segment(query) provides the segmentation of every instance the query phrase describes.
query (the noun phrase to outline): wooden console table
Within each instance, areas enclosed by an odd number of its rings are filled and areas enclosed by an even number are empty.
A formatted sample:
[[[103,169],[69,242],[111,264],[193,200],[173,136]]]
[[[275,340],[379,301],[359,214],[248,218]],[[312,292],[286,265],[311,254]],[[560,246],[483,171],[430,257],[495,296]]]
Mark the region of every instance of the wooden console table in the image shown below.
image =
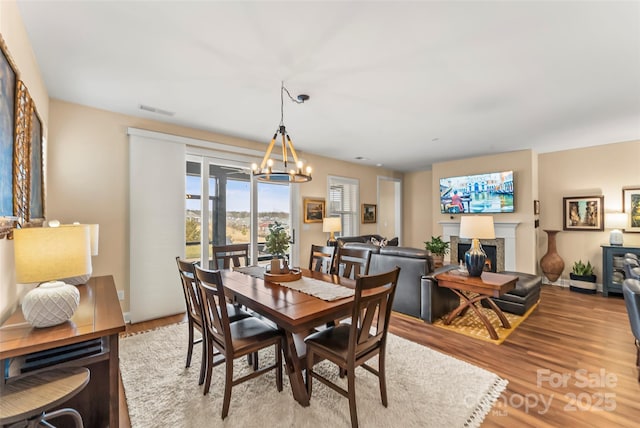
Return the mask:
[[[495,340],[499,338],[494,328],[485,314],[483,314],[475,304],[485,299],[490,307],[496,314],[500,320],[504,328],[511,328],[510,324],[501,310],[489,297],[497,297],[515,288],[515,285],[518,280],[517,276],[488,272],[483,272],[481,277],[473,277],[453,271],[448,271],[435,276],[439,286],[449,288],[461,298],[461,304],[454,310],[450,313],[444,323],[447,325],[451,323],[456,316],[463,315],[470,307],[485,326],[491,338]]]
[[[126,329],[117,294],[113,276],[92,277],[85,285],[78,286],[80,293],[80,304],[73,317],[63,324],[46,328],[34,328],[25,321],[21,309],[16,310],[0,328],[0,361],[4,373],[9,372],[9,378],[3,377],[0,388],[20,376],[22,371],[28,365],[29,357],[37,353],[45,353],[55,348],[61,351],[58,356],[50,357],[53,361],[51,365],[40,368],[34,363],[32,373],[40,369],[65,366],[82,366],[89,369],[91,378],[89,383],[83,391],[59,407],[73,407],[81,413],[85,427],[119,427],[119,377],[118,334]]]

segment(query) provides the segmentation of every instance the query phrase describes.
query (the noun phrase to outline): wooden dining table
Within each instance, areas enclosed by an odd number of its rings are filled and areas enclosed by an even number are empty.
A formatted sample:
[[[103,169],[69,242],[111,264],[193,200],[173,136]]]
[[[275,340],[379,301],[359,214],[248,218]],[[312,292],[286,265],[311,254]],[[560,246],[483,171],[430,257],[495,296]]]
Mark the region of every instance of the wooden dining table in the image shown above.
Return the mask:
[[[285,341],[283,348],[286,368],[294,398],[303,406],[309,406],[309,399],[302,373],[305,367],[306,346],[303,339],[317,327],[336,320],[350,316],[354,301],[353,296],[332,301],[327,301],[260,278],[256,278],[233,270],[221,270],[225,292],[233,301],[245,306],[275,323],[284,331]],[[354,289],[356,281],[334,275],[328,275],[302,268],[303,276],[313,278]]]

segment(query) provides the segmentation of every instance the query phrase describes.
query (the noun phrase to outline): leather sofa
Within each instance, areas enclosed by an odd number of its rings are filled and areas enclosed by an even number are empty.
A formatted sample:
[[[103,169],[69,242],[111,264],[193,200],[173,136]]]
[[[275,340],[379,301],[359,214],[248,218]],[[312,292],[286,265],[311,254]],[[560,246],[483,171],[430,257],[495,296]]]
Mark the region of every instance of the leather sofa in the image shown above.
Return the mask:
[[[371,244],[353,241],[344,243],[348,248],[353,246],[370,248],[372,252],[369,274],[374,274],[389,271],[397,266],[401,268],[392,309],[398,312],[418,318],[430,323],[446,314],[459,305],[459,299],[451,290],[439,287],[429,277],[433,270],[433,260],[426,250],[407,247],[388,246],[382,247],[375,246]]]

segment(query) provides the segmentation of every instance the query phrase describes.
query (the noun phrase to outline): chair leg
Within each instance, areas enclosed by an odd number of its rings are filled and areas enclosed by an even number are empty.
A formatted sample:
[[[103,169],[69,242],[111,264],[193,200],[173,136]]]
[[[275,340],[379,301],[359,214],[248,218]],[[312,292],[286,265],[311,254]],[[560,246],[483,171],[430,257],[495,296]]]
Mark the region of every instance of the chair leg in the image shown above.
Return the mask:
[[[225,356],[225,366],[226,370],[224,391],[223,402],[222,415],[222,419],[225,419],[228,414],[230,403],[231,394],[233,379],[233,359],[229,356]]]
[[[190,367],[191,363],[193,349],[194,335],[194,328],[193,323],[190,319],[188,325],[189,332],[188,335],[188,349],[186,363],[186,368]]]
[[[385,353],[383,348],[379,355],[379,364],[378,373],[380,389],[381,399],[383,406],[386,407],[388,406],[387,397],[386,385],[385,362]]]
[[[313,358],[313,353],[310,347],[308,345],[307,349],[306,360],[306,364],[305,377],[308,397],[311,398],[312,392],[312,380]]]
[[[206,395],[209,391],[210,386],[211,382],[213,363],[213,356],[214,352],[213,345],[210,340],[207,340],[207,355],[206,374],[206,378],[205,383],[204,390],[203,394]]]
[[[209,364],[207,358],[207,341],[204,336],[201,343],[202,349],[201,364],[199,380],[198,385],[202,385],[204,382],[207,367]]]
[[[357,411],[356,407],[355,386],[355,370],[353,369],[347,370],[348,386],[348,395],[350,412],[351,422],[352,428],[358,428]]]
[[[256,353],[253,353],[253,358],[252,356],[253,364],[253,370],[256,371],[258,370],[259,366],[258,352],[254,352]]]
[[[278,391],[281,392],[283,389],[283,381],[282,358],[282,346],[281,342],[278,342],[275,347],[276,357],[276,382]],[[256,358],[257,360],[257,355]]]

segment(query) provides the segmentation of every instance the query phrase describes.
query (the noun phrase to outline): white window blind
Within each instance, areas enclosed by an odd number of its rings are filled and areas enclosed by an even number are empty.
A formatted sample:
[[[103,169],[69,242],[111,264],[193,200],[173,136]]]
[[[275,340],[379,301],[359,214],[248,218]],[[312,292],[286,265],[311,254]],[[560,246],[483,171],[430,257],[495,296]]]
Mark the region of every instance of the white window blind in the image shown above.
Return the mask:
[[[354,236],[358,235],[359,229],[359,184],[358,180],[341,177],[328,176],[328,203],[327,216],[340,216],[342,224],[342,232],[338,235],[343,236]]]

